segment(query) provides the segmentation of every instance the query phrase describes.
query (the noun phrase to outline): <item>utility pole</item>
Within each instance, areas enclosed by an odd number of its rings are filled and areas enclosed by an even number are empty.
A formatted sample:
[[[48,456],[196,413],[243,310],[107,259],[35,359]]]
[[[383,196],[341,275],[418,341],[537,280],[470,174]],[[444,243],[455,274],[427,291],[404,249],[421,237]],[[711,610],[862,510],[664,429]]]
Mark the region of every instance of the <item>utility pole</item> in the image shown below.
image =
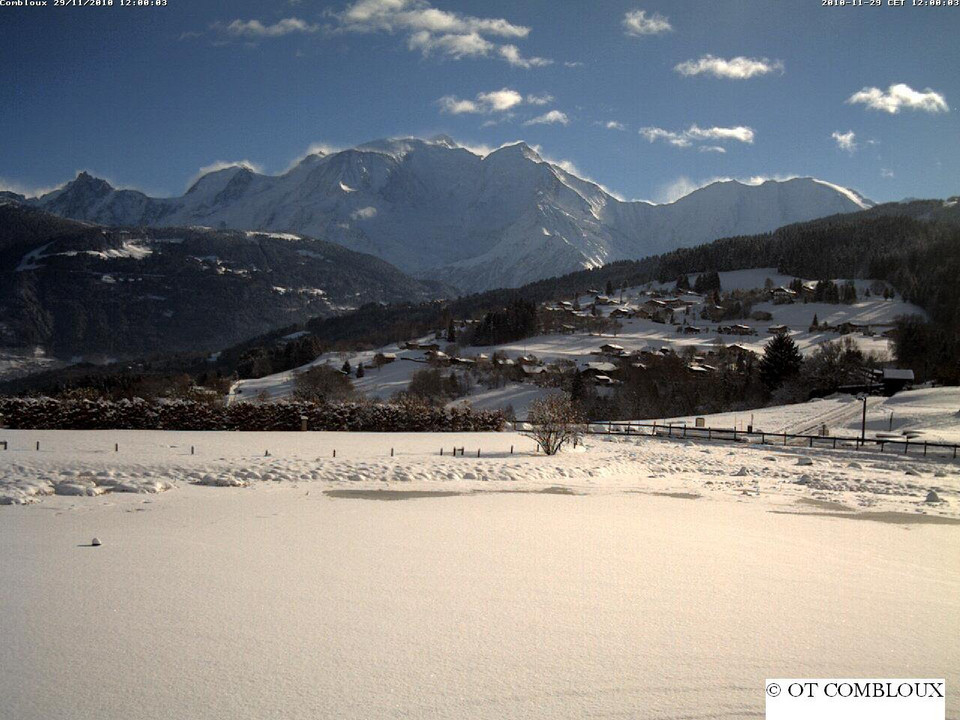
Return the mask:
[[[865,444],[865,426],[866,420],[867,398],[866,394],[862,394],[857,397],[863,402],[862,414],[861,435],[861,444]]]

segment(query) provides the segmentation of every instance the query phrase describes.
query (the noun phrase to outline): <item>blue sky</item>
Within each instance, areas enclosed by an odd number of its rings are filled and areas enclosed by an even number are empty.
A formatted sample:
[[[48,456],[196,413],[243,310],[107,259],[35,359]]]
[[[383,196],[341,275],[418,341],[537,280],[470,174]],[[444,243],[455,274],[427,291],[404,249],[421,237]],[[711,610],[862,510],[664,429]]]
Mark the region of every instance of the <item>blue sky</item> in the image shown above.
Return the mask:
[[[26,192],[61,184],[81,169],[156,195],[180,194],[203,167],[243,160],[269,173],[282,172],[313,146],[346,147],[382,137],[447,133],[465,145],[482,149],[521,139],[627,199],[669,200],[711,179],[810,175],[853,188],[878,201],[960,194],[960,7],[882,7],[823,7],[820,0],[739,0],[644,2],[557,0],[355,0],[349,3],[308,0],[169,0],[165,8],[0,8],[0,125],[0,186]]]

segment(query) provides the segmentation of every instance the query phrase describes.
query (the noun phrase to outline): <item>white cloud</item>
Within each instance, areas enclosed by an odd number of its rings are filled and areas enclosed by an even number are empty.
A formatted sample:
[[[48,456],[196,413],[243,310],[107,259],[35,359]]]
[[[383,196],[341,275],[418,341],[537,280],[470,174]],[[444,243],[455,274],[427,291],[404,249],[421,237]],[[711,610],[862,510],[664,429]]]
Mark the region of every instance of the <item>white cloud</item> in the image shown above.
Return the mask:
[[[225,25],[218,23],[214,23],[213,28],[226,34],[238,37],[258,39],[263,38],[274,38],[293,33],[313,33],[321,29],[319,25],[311,24],[299,18],[291,17],[282,19],[271,25],[265,25],[257,19],[246,21],[236,19]]]
[[[917,110],[932,113],[949,112],[949,107],[943,95],[927,88],[922,92],[913,90],[907,84],[892,84],[886,92],[876,87],[866,87],[855,93],[846,102],[850,104],[863,104],[872,109],[894,114],[899,113],[901,109]]]
[[[735,140],[744,143],[752,144],[755,136],[754,130],[746,126],[724,127],[700,128],[694,123],[686,132],[687,136],[693,139],[702,140],[712,140],[716,141]]]
[[[533,105],[545,105],[554,101],[554,97],[548,93],[543,93],[539,95],[533,94],[528,94],[526,97],[526,103]]]
[[[499,90],[479,93],[472,99],[464,99],[451,95],[443,96],[437,101],[442,112],[449,114],[478,114],[505,113],[524,102],[524,97],[518,92],[509,88],[503,88]]]
[[[495,45],[476,32],[460,35],[451,34],[441,35],[434,35],[426,31],[421,31],[411,35],[408,39],[408,47],[412,50],[420,50],[425,57],[437,52],[454,59],[462,59],[466,57],[483,57],[488,55]]]
[[[857,148],[857,144],[855,141],[855,135],[854,131],[850,130],[844,134],[839,131],[834,131],[831,135],[832,139],[836,142],[838,148],[851,154],[855,152]]]
[[[542,67],[553,64],[552,60],[540,57],[523,58],[517,46],[510,44],[501,45],[498,52],[500,56],[508,62],[511,66],[527,69],[534,67]]]
[[[530,28],[510,23],[504,19],[480,18],[436,9],[424,0],[358,0],[347,8],[339,17],[345,28],[356,31],[383,31],[392,32],[406,30],[445,34],[456,34],[477,33],[507,38],[524,38],[529,34]]]
[[[746,79],[779,71],[783,73],[784,69],[783,61],[764,58],[757,59],[740,56],[732,58],[728,60],[707,54],[696,60],[688,60],[675,66],[675,71],[685,76],[693,76],[703,74],[713,75],[714,77],[730,79]]]
[[[480,93],[476,96],[478,101],[490,107],[492,111],[501,112],[506,111],[522,103],[524,98],[520,93],[508,88],[503,88],[499,90],[485,93]]]
[[[371,206],[369,206],[358,209],[350,214],[353,219],[370,219],[376,216],[378,212],[376,208]]]
[[[651,143],[659,141],[666,142],[676,147],[687,148],[696,145],[701,152],[725,152],[724,148],[712,143],[720,143],[728,141],[735,141],[747,144],[752,144],[755,137],[755,132],[752,128],[744,126],[702,128],[693,123],[688,129],[681,131],[672,131],[657,127],[643,127],[638,132]]]
[[[568,117],[564,112],[557,110],[550,110],[550,111],[529,120],[524,123],[524,125],[549,124],[557,124],[568,125],[570,121]]]
[[[566,61],[562,64],[568,68],[573,68],[580,67],[584,66],[584,63],[580,61]]]
[[[437,102],[440,106],[441,112],[454,115],[480,113],[484,111],[477,102],[467,99],[461,99],[451,95],[440,97]]]
[[[692,144],[690,140],[682,134],[656,127],[644,127],[639,130],[640,134],[651,143],[662,140],[678,147],[688,147]]]
[[[434,8],[427,0],[356,0],[341,13],[332,13],[338,22],[340,30],[354,32],[382,32],[407,34],[407,48],[420,51],[425,56],[435,54],[454,59],[486,57],[498,57],[516,67],[529,68],[552,64],[551,60],[538,57],[525,58],[514,43],[498,44],[489,38],[514,40],[527,38],[531,28],[512,23],[502,18],[482,18]]]
[[[890,170],[891,169],[882,168],[880,172],[881,177],[887,179],[891,179],[895,177],[894,171]]]
[[[648,17],[646,11],[637,9],[639,10],[629,11],[625,14],[622,24],[625,30],[626,34],[637,37],[651,35],[659,35],[673,30],[673,29],[667,18],[655,12]]]
[[[604,127],[607,129],[622,131],[624,131],[626,128],[624,124],[620,122],[611,120],[604,123]]]

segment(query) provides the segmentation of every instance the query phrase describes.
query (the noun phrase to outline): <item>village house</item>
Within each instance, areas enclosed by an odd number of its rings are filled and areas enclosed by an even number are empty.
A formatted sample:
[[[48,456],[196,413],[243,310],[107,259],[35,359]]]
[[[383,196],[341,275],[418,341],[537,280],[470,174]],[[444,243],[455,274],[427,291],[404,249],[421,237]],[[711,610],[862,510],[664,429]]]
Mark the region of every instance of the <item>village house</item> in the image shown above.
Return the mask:
[[[625,354],[625,348],[616,344],[607,343],[599,347],[599,354],[608,356],[619,357]]]
[[[797,296],[797,292],[788,288],[783,286],[779,286],[770,290],[770,296],[774,304],[789,304],[794,302]]]
[[[767,331],[771,334],[787,334],[790,330],[789,326],[782,324],[775,325],[770,325]]]

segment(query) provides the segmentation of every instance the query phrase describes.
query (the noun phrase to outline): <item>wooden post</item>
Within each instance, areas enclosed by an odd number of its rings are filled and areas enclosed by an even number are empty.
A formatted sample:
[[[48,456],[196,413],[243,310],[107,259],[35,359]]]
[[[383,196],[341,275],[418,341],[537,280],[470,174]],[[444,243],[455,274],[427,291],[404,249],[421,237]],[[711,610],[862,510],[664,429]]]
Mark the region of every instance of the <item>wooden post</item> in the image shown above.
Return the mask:
[[[194,455],[195,453],[195,447],[191,445],[191,453],[189,454]]]
[[[511,455],[514,454],[514,447],[512,444],[510,447],[510,453]]]
[[[115,443],[115,452],[118,452],[119,448],[119,447],[118,443]]]
[[[479,448],[478,447],[477,453],[477,457],[480,458],[480,452],[481,452]]]
[[[786,446],[787,444],[787,435],[784,431],[783,436],[783,445]]]
[[[444,452],[443,447],[441,447],[440,450],[440,456],[442,457]]]
[[[904,454],[908,454],[909,438],[906,438],[904,444]]]
[[[733,441],[736,442],[737,440],[737,430],[735,426],[733,429]]]
[[[809,439],[809,447],[812,448],[813,448],[813,436],[810,436]]]
[[[928,445],[927,441],[924,441],[924,448],[923,455],[926,456],[927,454],[927,445]]]
[[[333,458],[336,458],[336,449],[333,449]]]
[[[394,455],[394,448],[391,448],[390,455],[392,458]]]
[[[833,439],[833,449],[836,449],[837,441],[835,437]]]
[[[39,451],[40,449],[40,442],[38,441],[36,441],[36,451]]]

